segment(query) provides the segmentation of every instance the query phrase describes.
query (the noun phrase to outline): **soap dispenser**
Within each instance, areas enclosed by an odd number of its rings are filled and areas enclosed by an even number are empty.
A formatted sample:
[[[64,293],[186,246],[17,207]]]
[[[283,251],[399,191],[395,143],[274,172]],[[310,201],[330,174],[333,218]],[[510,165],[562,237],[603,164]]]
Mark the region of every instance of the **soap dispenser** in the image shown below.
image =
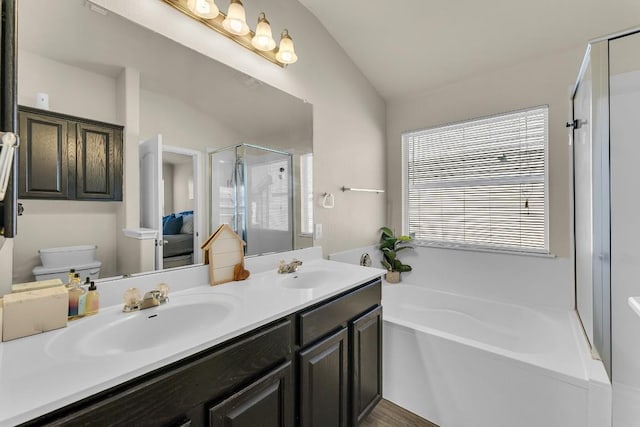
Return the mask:
[[[71,289],[69,289],[69,308],[68,315],[69,321],[79,317],[83,316],[85,311],[85,307],[86,291],[82,288],[80,278],[78,273],[75,273],[74,276]]]
[[[89,286],[87,295],[85,301],[85,315],[92,315],[98,313],[99,309],[99,294],[96,287],[95,282],[91,281]]]
[[[66,283],[66,287],[67,289],[71,289],[73,286],[73,281],[75,274],[75,268],[74,270],[73,268],[69,270],[68,277],[68,282]]]

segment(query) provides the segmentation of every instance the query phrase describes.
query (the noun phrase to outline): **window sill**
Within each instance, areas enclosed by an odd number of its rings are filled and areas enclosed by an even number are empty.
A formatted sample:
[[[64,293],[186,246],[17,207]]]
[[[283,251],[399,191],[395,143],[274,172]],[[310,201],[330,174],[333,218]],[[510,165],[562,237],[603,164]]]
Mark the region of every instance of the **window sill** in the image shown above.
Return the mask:
[[[439,249],[458,250],[476,252],[492,253],[519,256],[527,256],[543,258],[556,258],[556,255],[552,253],[541,252],[523,251],[512,250],[493,248],[468,246],[457,244],[445,244],[432,242],[416,241],[411,242],[416,246],[430,248]]]

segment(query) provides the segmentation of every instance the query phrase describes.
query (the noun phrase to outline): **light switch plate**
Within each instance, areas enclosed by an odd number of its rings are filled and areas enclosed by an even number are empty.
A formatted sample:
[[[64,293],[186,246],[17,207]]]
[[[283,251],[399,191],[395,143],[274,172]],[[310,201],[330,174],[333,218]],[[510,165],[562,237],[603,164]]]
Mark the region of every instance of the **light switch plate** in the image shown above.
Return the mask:
[[[322,226],[322,224],[315,224],[315,232],[314,239],[319,240],[323,239],[322,238],[323,231]]]

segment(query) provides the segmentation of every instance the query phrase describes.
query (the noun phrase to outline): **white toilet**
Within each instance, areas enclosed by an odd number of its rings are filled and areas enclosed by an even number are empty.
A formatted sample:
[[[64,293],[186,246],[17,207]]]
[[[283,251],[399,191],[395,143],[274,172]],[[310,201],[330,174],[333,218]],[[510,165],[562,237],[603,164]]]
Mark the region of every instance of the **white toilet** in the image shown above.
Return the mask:
[[[72,267],[84,283],[86,276],[93,280],[98,279],[102,263],[96,257],[97,245],[83,245],[81,246],[73,246],[39,249],[42,266],[36,266],[32,271],[37,281],[59,278],[65,284],[68,280],[68,274]]]

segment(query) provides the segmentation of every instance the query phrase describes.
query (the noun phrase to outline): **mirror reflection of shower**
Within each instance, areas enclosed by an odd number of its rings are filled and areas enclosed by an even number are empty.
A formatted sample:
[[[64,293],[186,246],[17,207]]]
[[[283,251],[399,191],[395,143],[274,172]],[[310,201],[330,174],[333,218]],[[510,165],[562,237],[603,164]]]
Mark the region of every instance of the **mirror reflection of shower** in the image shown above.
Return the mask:
[[[227,223],[239,234],[246,243],[245,251],[246,255],[251,255],[292,250],[294,245],[293,214],[293,189],[292,154],[267,148],[246,144],[241,144],[216,151],[209,154],[211,201],[211,230],[215,230],[220,224]]]

